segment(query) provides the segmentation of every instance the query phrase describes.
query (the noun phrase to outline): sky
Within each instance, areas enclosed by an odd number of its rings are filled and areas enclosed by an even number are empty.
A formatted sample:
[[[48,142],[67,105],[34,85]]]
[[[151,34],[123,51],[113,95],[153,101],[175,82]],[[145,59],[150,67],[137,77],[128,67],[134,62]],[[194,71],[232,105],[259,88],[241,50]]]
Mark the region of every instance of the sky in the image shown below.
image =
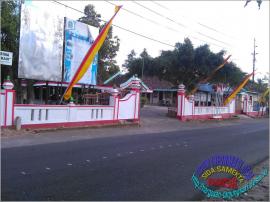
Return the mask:
[[[129,1],[109,1],[116,4],[143,17],[143,19],[128,12],[122,9],[117,15],[113,22],[113,24],[163,42],[169,44],[174,45],[178,42],[182,43],[185,37],[189,37],[195,48],[206,43],[210,45],[210,49],[214,52],[218,52],[223,49],[226,50],[226,55],[232,55],[230,60],[247,73],[252,72],[252,68],[254,37],[256,40],[256,73],[255,78],[261,78],[267,72],[269,72],[269,1],[263,1],[260,11],[256,1],[251,2],[244,8],[245,0],[237,1],[139,1],[135,2]],[[152,57],[158,56],[162,50],[173,50],[173,47],[158,43],[133,34],[118,28],[114,26],[113,34],[118,36],[120,40],[120,48],[116,59],[119,66],[122,66],[128,55],[133,48],[138,56],[145,48]],[[82,11],[87,4],[93,4],[97,13],[101,13],[101,19],[108,21],[114,12],[114,6],[106,1],[62,1],[62,3]],[[63,11],[64,15],[73,19],[79,19],[83,14],[53,3],[59,12],[59,9]]]

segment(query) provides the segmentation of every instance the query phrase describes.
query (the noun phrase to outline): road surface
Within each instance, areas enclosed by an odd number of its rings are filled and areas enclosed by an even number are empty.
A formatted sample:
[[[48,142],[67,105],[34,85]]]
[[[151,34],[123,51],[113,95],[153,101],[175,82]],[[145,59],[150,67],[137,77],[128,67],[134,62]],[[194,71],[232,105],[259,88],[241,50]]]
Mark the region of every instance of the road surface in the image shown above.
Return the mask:
[[[269,148],[269,134],[268,118],[253,123],[211,128],[164,132],[148,134],[138,134],[130,136],[121,136],[87,139],[62,142],[6,148],[2,148],[1,172],[2,182],[2,200],[110,200],[199,200],[203,195],[194,188],[191,182],[191,177],[196,167],[205,159],[214,154],[226,154],[235,155],[252,165],[268,158]]]

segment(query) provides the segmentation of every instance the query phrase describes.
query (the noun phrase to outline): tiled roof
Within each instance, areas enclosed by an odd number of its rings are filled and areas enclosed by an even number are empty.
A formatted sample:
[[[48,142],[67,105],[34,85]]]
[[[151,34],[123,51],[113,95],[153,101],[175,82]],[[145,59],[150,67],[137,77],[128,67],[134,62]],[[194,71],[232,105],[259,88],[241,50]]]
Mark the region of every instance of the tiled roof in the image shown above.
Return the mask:
[[[170,82],[165,80],[161,80],[157,77],[156,76],[152,77],[144,76],[142,80],[149,88],[153,90],[156,89],[172,89],[173,87],[177,88]],[[114,85],[120,86],[121,83],[123,83],[129,79],[130,78],[125,75],[122,75],[111,81],[106,85]]]
[[[170,82],[165,80],[161,80],[157,77],[156,76],[152,77],[148,77],[144,76],[142,80],[143,80],[143,81],[149,88],[154,90],[155,89],[170,89],[174,87],[176,87]]]

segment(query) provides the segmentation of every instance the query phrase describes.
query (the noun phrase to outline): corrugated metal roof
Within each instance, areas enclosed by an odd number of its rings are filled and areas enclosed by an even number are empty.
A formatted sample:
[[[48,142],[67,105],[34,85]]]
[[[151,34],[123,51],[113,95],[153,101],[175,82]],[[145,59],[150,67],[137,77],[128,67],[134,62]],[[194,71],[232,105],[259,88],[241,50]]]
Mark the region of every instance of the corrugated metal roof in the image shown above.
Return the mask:
[[[198,86],[198,90],[201,91],[208,92],[212,92],[213,91],[212,84],[199,84]]]

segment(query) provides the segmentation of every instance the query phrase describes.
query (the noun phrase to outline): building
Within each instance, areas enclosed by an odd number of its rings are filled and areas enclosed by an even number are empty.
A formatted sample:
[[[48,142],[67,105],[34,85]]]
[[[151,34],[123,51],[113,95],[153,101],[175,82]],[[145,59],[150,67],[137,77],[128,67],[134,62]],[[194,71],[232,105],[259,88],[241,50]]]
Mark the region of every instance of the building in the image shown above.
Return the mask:
[[[259,111],[260,106],[259,105],[259,94],[260,93],[256,92],[249,91],[243,88],[237,95],[236,98],[236,113],[240,114],[243,113],[244,105],[244,100],[246,96],[248,97],[248,101],[252,107],[252,110],[255,111]]]
[[[177,89],[172,83],[168,81],[162,80],[155,76],[153,77],[145,77],[144,75],[143,81],[151,90],[152,88],[153,93],[142,93],[142,97],[146,97],[147,99],[147,103],[151,105],[162,105],[171,106],[176,104]]]

